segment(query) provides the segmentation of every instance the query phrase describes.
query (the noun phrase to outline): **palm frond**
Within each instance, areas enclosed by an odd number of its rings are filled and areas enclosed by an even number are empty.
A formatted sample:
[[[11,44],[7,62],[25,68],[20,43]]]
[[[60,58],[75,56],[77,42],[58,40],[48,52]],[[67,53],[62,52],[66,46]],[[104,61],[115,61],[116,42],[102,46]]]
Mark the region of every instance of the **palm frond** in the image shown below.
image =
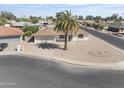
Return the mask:
[[[66,33],[66,31],[70,32],[74,33],[72,32],[76,33],[77,32],[79,27],[78,23],[74,18],[74,16],[72,16],[71,10],[69,11],[66,10],[58,13],[57,12],[57,17],[58,17],[56,21],[56,25],[54,29],[56,31],[65,31]]]

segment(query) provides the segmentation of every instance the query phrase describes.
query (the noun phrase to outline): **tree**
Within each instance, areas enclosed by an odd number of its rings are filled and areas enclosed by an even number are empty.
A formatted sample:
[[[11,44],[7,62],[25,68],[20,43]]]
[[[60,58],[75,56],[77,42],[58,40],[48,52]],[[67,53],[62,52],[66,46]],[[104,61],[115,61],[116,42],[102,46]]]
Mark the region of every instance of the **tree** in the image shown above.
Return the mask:
[[[94,17],[91,15],[89,15],[85,17],[87,21],[88,20],[94,20]]]
[[[112,18],[110,17],[106,17],[105,20],[106,21],[112,20]]]
[[[96,16],[95,18],[96,22],[98,22],[99,23],[102,18],[100,17],[102,16]]]
[[[3,19],[10,20],[15,20],[16,18],[16,17],[13,13],[5,11],[1,11],[0,13],[0,17]]]
[[[122,16],[119,16],[119,21],[122,21],[123,20]]]
[[[61,14],[62,13],[58,12],[56,14],[56,19],[61,19]]]
[[[37,26],[25,26],[22,28],[26,36],[30,36],[34,33],[36,33],[39,29],[39,27]]]
[[[67,50],[67,46],[68,34],[71,33],[76,33],[77,32],[79,28],[79,24],[78,24],[77,20],[74,19],[74,15],[73,17],[71,11],[69,11],[65,10],[65,11],[60,12],[56,14],[56,22],[54,30],[57,31],[61,31],[65,33],[65,39],[64,50]]]
[[[0,11],[0,25],[5,25],[3,24],[9,23],[8,20],[15,20],[16,18],[16,16],[10,12],[4,11]]]
[[[34,18],[33,20],[32,18],[32,23],[34,23],[34,24],[39,22],[40,21],[36,18]]]
[[[54,17],[53,19],[53,16],[46,16],[46,20],[49,20],[53,21]]]
[[[83,20],[83,16],[79,16],[78,19],[79,20]]]
[[[33,23],[38,23],[40,18],[41,17],[30,16],[30,21]]]
[[[3,25],[7,23],[8,22],[4,19],[0,19],[0,25]]]
[[[15,22],[16,21],[19,22],[23,21],[26,22],[30,22],[30,19],[25,17],[20,17],[22,18],[16,18]]]
[[[111,17],[113,21],[114,19],[114,23],[118,23],[119,19],[118,21],[118,16],[120,15],[117,14],[113,14]]]
[[[113,14],[112,16],[112,20],[117,20],[119,15],[117,14]]]

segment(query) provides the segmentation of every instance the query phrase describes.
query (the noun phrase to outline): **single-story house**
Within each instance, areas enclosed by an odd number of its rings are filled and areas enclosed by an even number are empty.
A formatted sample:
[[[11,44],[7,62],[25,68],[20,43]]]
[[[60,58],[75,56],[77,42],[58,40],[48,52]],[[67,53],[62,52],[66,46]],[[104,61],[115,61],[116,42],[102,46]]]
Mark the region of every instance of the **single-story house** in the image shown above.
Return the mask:
[[[0,43],[6,43],[17,42],[21,42],[23,37],[23,33],[24,35],[23,31],[17,28],[8,27],[2,26],[0,26]]]
[[[116,34],[124,34],[124,25],[120,24],[110,24],[108,27],[108,31],[110,31]]]
[[[41,27],[46,26],[49,24],[47,23],[36,23],[34,24],[30,22],[12,22],[10,26],[12,27],[21,28],[25,26],[37,26]]]
[[[12,22],[11,25],[11,27],[20,28],[21,28],[26,25],[30,25],[32,23],[30,22]]]
[[[53,43],[58,41],[59,42],[63,42],[65,38],[64,33],[65,32],[55,32],[53,27],[48,27],[43,29],[42,29],[37,32],[33,34],[34,38],[34,42],[37,43],[54,42]],[[88,34],[84,32],[84,31],[80,29],[76,34],[73,34],[69,33],[68,37],[68,41],[77,41],[84,40],[88,40]]]

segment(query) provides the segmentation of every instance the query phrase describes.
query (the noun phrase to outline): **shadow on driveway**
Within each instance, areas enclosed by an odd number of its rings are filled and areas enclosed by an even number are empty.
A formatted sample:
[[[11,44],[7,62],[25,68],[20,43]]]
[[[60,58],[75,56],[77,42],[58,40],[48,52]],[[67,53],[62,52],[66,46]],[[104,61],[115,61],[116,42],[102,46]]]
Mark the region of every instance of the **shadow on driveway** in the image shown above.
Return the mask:
[[[42,44],[37,44],[38,48],[49,49],[63,49],[61,48],[60,47],[58,44],[47,43],[40,43]]]

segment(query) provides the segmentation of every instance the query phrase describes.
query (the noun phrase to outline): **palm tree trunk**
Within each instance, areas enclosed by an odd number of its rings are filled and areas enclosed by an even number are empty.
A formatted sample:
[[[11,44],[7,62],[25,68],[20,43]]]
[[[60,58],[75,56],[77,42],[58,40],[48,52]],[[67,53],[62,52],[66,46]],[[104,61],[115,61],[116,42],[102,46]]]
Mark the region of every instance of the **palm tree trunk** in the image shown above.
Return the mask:
[[[67,44],[68,40],[67,42],[68,38],[68,31],[66,31],[65,36],[65,41],[64,50],[67,50]]]

